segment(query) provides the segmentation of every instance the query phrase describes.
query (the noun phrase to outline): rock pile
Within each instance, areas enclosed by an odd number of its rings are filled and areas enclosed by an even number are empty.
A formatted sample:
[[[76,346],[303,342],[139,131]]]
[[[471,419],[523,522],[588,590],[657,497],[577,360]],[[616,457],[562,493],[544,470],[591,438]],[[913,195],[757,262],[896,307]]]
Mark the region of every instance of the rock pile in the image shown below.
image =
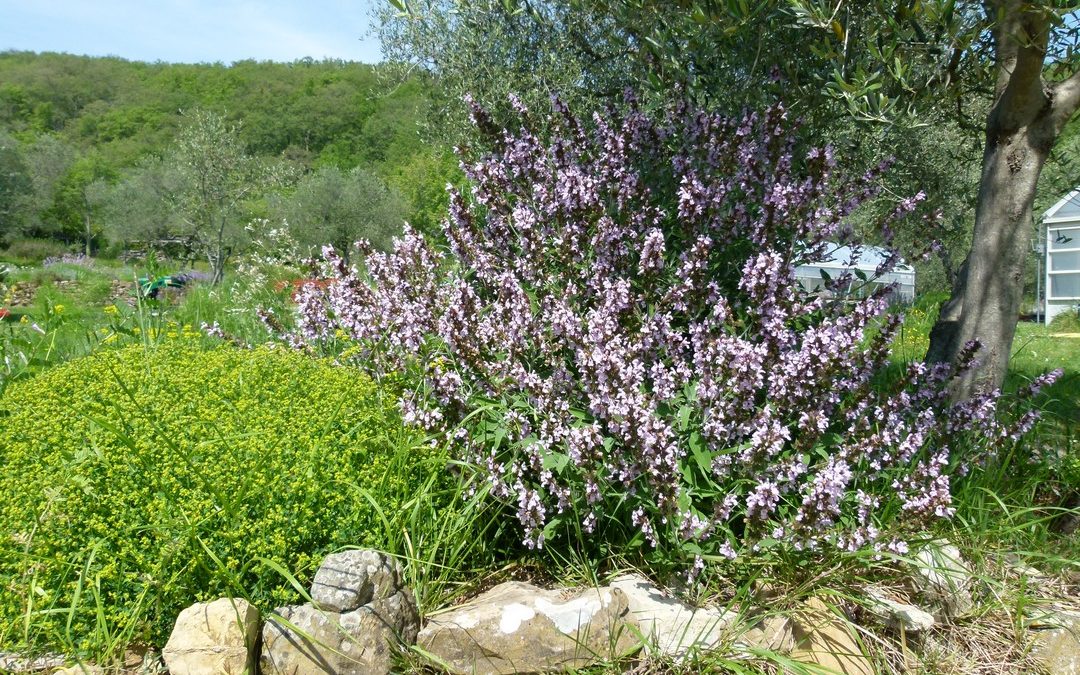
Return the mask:
[[[402,572],[398,563],[385,554],[370,550],[352,550],[328,556],[319,568],[311,588],[311,603],[277,609],[262,628],[263,643],[259,663],[263,675],[293,675],[299,673],[321,673],[375,675],[391,672],[393,650],[396,646],[415,644],[419,625],[419,617],[412,591],[402,586]]]
[[[647,655],[680,662],[696,652],[717,649],[746,654],[774,653],[785,659],[843,675],[872,675],[878,666],[864,650],[867,643],[851,615],[854,605],[839,606],[828,598],[813,597],[780,610],[766,591],[741,612],[717,607],[693,607],[664,592],[641,575],[622,575],[601,588],[545,590],[519,581],[500,584],[468,602],[428,617],[422,629],[412,590],[405,588],[401,566],[392,557],[374,550],[351,550],[327,556],[314,577],[308,604],[277,608],[261,627],[258,611],[245,600],[226,598],[194,605],[180,614],[162,656],[171,675],[251,675],[386,674],[399,667],[394,653],[415,644],[431,665],[454,674],[493,675],[567,671],[643,652]],[[858,606],[886,627],[923,645],[939,632],[934,628],[972,610],[975,579],[954,546],[936,541],[915,553],[906,586],[866,588]],[[1080,610],[1054,606],[1028,621],[1034,656],[1050,673],[1080,675]],[[0,652],[0,671],[100,674],[95,666],[59,671],[63,658],[24,659]],[[140,668],[137,657],[125,672],[153,675],[161,670]],[[1036,569],[1023,572],[1034,578]]]

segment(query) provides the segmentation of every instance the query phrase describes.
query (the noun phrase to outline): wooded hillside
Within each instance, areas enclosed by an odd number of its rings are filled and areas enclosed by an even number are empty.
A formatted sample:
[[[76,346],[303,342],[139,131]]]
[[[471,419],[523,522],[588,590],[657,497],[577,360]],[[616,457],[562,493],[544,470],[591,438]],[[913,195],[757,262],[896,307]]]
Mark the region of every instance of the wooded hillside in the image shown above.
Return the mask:
[[[6,241],[21,237],[49,237],[72,243],[85,237],[86,223],[100,230],[107,219],[104,192],[119,185],[139,167],[168,155],[183,123],[183,114],[199,108],[222,116],[250,156],[287,163],[296,177],[325,167],[374,174],[399,192],[406,209],[402,215],[422,228],[433,225],[447,177],[457,169],[447,149],[430,147],[421,142],[419,122],[427,117],[431,84],[420,77],[391,81],[381,76],[377,66],[349,62],[304,60],[291,63],[244,61],[230,65],[146,63],[49,53],[2,52],[0,58],[0,235]],[[82,189],[97,181],[97,191]]]

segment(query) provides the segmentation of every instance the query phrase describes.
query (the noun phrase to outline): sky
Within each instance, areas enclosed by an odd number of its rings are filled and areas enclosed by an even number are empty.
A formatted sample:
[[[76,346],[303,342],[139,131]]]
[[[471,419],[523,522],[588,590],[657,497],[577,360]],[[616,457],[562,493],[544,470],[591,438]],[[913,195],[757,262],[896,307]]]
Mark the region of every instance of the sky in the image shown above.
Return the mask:
[[[229,63],[243,59],[292,61],[306,57],[338,59],[374,63],[381,60],[378,40],[371,34],[372,8],[387,0],[83,0],[0,0],[0,50],[50,51],[95,56],[117,56],[129,60],[191,63],[216,62]]]

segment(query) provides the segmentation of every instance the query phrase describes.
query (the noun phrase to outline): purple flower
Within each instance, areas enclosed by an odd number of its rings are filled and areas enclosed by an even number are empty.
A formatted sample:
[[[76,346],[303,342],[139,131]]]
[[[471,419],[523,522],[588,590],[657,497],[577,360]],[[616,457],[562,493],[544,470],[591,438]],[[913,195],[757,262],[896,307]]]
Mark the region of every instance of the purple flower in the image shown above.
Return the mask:
[[[376,373],[403,372],[417,378],[400,405],[405,421],[440,434],[490,482],[492,495],[514,507],[527,546],[540,548],[553,517],[573,513],[588,534],[614,521],[655,545],[690,540],[728,558],[772,533],[793,548],[901,549],[901,540],[883,542],[883,527],[914,529],[952,513],[951,499],[952,447],[1017,437],[1035,421],[1031,415],[1004,426],[997,393],[949,406],[948,382],[976,357],[977,345],[969,345],[956,365],[913,365],[889,388],[879,385],[901,318],[887,315],[889,287],[847,300],[808,292],[795,283],[796,266],[822,257],[836,244],[858,247],[847,218],[876,192],[882,167],[854,180],[840,180],[831,148],[810,149],[798,162],[782,105],[735,119],[677,104],[660,120],[644,114],[630,95],[626,113],[578,120],[557,100],[545,136],[533,130],[531,114],[512,99],[523,124],[516,132],[496,128],[486,111],[467,101],[489,150],[461,157],[471,188],[463,194],[450,187],[445,251],[408,228],[388,253],[370,252],[359,267],[348,267],[333,250],[324,251],[324,282],[303,287],[297,297],[300,337],[321,344],[342,332],[354,342],[360,363]],[[901,201],[882,224],[886,236],[896,220],[916,216],[923,195]],[[880,522],[880,505],[891,498],[902,507],[895,523]],[[835,292],[852,282],[850,274],[827,284]],[[878,271],[885,274],[899,258],[891,254]]]

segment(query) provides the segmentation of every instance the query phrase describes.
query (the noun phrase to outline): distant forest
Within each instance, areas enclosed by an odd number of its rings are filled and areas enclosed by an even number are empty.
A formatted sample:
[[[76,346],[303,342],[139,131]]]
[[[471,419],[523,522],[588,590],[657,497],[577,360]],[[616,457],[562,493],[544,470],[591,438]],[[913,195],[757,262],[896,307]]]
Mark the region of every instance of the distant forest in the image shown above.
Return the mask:
[[[285,167],[287,179],[275,182],[273,189],[253,190],[225,214],[238,223],[253,216],[278,217],[308,207],[314,193],[332,202],[341,201],[340,190],[384,190],[377,198],[392,203],[380,213],[398,223],[406,219],[421,229],[436,228],[446,183],[456,177],[456,161],[447,147],[423,143],[420,130],[430,111],[432,83],[423,76],[384,78],[376,66],[348,62],[303,60],[291,63],[244,61],[230,65],[147,63],[50,53],[0,52],[0,245],[23,239],[50,239],[95,250],[185,229],[183,223],[171,219],[167,212],[182,212],[181,177],[169,175],[178,163],[178,139],[192,110],[214,115],[248,158]],[[306,189],[306,204],[287,204],[292,193]]]

